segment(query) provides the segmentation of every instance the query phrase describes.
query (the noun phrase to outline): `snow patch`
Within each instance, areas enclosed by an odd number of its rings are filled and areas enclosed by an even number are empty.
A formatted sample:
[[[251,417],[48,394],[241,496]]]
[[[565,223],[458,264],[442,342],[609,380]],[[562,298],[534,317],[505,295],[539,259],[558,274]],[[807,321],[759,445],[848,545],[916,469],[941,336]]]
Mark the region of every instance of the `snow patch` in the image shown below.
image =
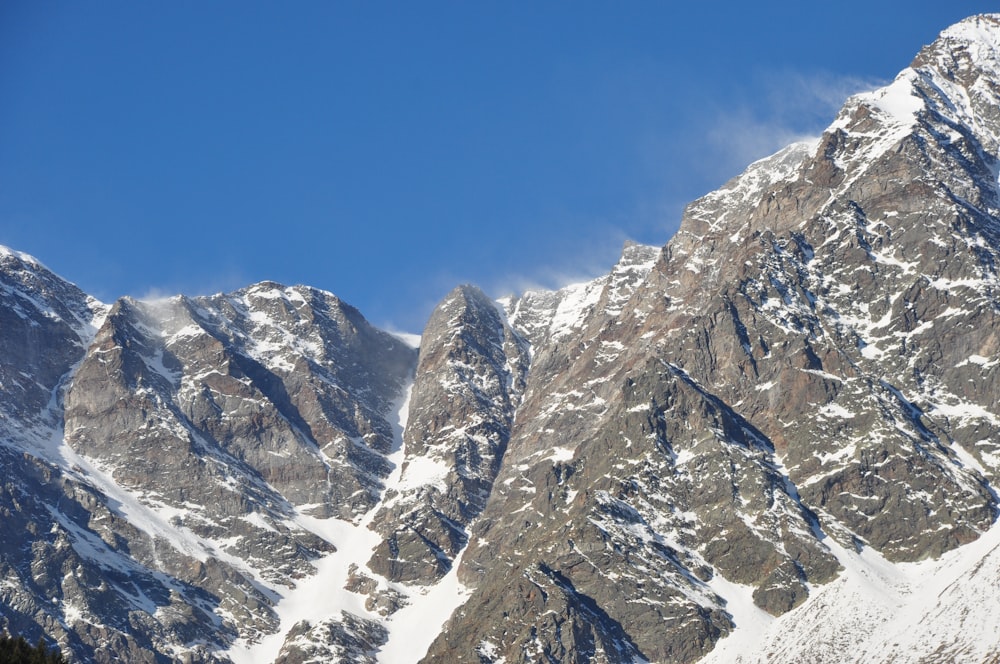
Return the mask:
[[[571,461],[574,458],[575,450],[563,447],[553,447],[550,453],[544,460],[550,460],[556,463],[563,463]]]
[[[840,405],[835,403],[829,403],[819,409],[818,414],[821,417],[843,419],[850,419],[855,417],[855,413],[852,412]]]
[[[434,486],[443,492],[447,490],[446,479],[451,470],[450,465],[444,460],[428,456],[410,458],[404,467],[399,481],[396,487],[398,491],[403,492],[427,486]]]

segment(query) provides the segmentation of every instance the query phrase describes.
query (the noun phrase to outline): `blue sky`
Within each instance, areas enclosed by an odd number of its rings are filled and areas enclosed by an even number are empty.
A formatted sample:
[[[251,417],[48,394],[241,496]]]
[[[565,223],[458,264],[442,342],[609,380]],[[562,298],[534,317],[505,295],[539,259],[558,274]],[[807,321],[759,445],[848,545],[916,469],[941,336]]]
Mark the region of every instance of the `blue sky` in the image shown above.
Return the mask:
[[[551,287],[606,272],[626,239],[664,245],[676,229],[684,204],[722,184],[750,162],[801,136],[819,134],[849,92],[890,80],[936,33],[963,17],[992,9],[987,2],[689,3],[651,2],[98,2],[1,1],[0,6],[0,243],[28,253],[106,302],[123,295],[198,294],[229,290],[266,279],[328,289],[359,308],[375,324],[419,332],[434,303],[460,282],[476,283],[495,296],[528,286]]]

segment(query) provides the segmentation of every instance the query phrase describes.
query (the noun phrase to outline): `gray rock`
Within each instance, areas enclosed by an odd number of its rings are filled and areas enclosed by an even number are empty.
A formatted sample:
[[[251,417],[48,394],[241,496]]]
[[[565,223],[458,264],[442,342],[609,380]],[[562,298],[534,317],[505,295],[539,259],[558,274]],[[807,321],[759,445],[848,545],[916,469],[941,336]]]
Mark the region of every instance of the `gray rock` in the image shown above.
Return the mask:
[[[423,334],[404,441],[401,490],[386,495],[372,525],[384,538],[369,562],[369,568],[391,580],[427,585],[443,577],[469,539],[465,527],[484,510],[506,452],[513,419],[522,392],[527,365],[527,343],[510,328],[498,306],[475,287],[461,286],[452,291],[433,312]]]

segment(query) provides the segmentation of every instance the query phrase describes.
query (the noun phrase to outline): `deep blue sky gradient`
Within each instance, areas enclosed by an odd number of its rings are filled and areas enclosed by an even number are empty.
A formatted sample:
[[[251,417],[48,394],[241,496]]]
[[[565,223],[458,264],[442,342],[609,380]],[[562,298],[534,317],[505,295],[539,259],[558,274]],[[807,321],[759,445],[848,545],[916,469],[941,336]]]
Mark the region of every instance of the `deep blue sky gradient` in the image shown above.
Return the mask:
[[[3,0],[0,4],[0,243],[28,252],[105,302],[123,295],[199,294],[233,289],[264,279],[315,286],[335,292],[377,324],[418,332],[434,303],[459,282],[475,282],[494,295],[531,285],[551,287],[604,272],[613,264],[625,239],[663,245],[675,231],[683,206],[797,136],[819,134],[849,92],[890,81],[937,32],[967,15],[992,9],[988,2],[689,3],[643,2],[69,2]]]

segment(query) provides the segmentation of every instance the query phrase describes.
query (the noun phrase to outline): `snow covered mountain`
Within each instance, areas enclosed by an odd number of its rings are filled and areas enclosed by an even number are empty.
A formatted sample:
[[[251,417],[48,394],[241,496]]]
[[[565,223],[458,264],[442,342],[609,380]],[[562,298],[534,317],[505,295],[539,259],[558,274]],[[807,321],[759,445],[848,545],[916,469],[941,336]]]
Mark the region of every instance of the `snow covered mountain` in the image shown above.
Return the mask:
[[[417,348],[370,325],[358,311],[323,290],[264,282],[227,295],[101,304],[24,254],[0,250],[0,552],[0,628],[58,642],[73,661],[202,662],[987,662],[1000,657],[1000,526],[1000,407],[1000,15],[987,15],[951,26],[886,88],[853,97],[818,141],[788,146],[687,208],[678,234],[662,249],[629,244],[607,276],[552,292],[529,292],[494,302],[473,286],[458,286],[436,307]]]

